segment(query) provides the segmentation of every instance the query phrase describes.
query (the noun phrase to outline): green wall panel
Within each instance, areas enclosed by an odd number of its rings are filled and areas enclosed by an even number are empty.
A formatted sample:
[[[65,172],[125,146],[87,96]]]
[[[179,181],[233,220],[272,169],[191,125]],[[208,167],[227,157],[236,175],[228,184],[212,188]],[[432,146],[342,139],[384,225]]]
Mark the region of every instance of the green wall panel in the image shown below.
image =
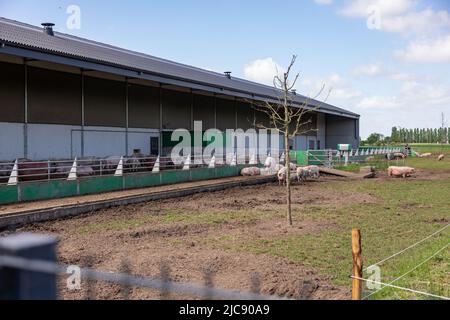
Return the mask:
[[[240,168],[236,166],[237,167],[220,167],[216,168],[216,172],[217,178],[234,176],[238,175],[241,169]]]
[[[173,184],[185,182],[207,180],[227,177],[238,176],[242,168],[249,166],[247,165],[240,165],[233,167],[218,167],[214,169],[204,168],[200,168],[183,171],[183,170],[165,171],[155,174],[150,173],[126,175],[122,177],[109,176],[85,178],[77,181],[57,180],[37,182],[22,183],[18,186],[0,186],[0,204],[15,203],[21,201],[31,201],[69,197],[80,195],[95,194],[126,189],[141,188],[162,185]]]
[[[204,168],[201,168],[197,169],[192,169],[190,172],[190,180],[193,181],[206,180],[211,179],[215,179],[216,177],[216,173],[215,169]]]
[[[101,193],[111,191],[123,190],[123,182],[122,177],[109,176],[111,177],[98,177],[86,179],[79,179],[79,194],[81,195],[97,193]]]
[[[53,181],[38,182],[34,183],[24,184],[20,185],[21,201],[33,201],[47,199],[60,198],[73,196],[77,195],[77,181],[55,180]]]
[[[5,204],[14,203],[18,201],[18,187],[16,186],[1,186],[0,189],[0,204]]]
[[[144,174],[128,175],[124,176],[125,182],[125,187],[126,189],[137,188],[147,187],[160,185],[160,175],[159,173],[156,173],[152,174]]]
[[[162,171],[161,174],[161,183],[164,184],[172,184],[177,183],[186,182],[190,180],[190,171],[186,170],[187,171],[183,171],[179,170],[181,171]]]
[[[308,164],[308,156],[307,151],[296,151],[292,153],[291,152],[291,156],[292,160],[296,160],[296,164],[300,166],[307,166]]]

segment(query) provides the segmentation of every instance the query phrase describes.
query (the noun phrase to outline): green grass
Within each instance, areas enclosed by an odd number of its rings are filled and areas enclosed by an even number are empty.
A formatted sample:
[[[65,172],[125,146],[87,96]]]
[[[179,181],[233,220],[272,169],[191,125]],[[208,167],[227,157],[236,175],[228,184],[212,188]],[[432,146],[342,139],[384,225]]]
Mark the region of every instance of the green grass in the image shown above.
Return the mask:
[[[352,172],[358,173],[359,172],[362,165],[360,164],[350,164],[346,166],[336,166],[335,169],[343,171]]]
[[[216,225],[236,222],[245,223],[268,217],[268,213],[262,213],[250,210],[246,211],[207,212],[195,213],[190,212],[186,213],[182,211],[174,209],[167,209],[157,214],[140,215],[132,217],[119,217],[112,219],[108,219],[104,221],[90,223],[77,230],[81,234],[86,234],[104,231],[121,231],[132,230],[152,224],[154,225],[158,224],[169,225],[175,223],[180,223],[186,225],[202,224],[209,225]]]
[[[300,263],[317,270],[324,275],[329,276],[335,285],[348,285],[351,268],[350,233],[353,226],[362,229],[363,245],[363,255],[366,266],[374,263],[408,246],[432,233],[448,223],[450,208],[448,197],[450,190],[450,180],[442,181],[395,181],[384,183],[373,181],[348,184],[345,191],[373,194],[381,201],[374,204],[353,204],[340,208],[320,208],[310,207],[305,210],[295,212],[294,218],[332,223],[337,226],[319,233],[289,236],[272,239],[261,239],[241,244],[239,249],[256,253],[263,253],[287,258],[292,261]],[[382,281],[390,281],[431,255],[450,240],[450,228],[443,233],[420,246],[382,265]],[[443,262],[448,253],[436,258],[412,275],[397,283],[409,287],[418,287],[421,280],[439,284],[449,283],[450,278]],[[398,297],[398,290],[386,289],[373,298],[389,299]],[[342,188],[341,184],[329,184],[330,189]]]
[[[395,162],[389,162],[385,159],[383,157],[377,156],[370,160],[365,162],[359,163],[352,163],[346,166],[342,165],[343,166],[336,166],[335,169],[345,171],[358,173],[359,172],[361,167],[369,166],[373,167],[377,170],[386,170],[390,165],[394,165]]]
[[[363,259],[365,267],[373,264],[399,251],[424,238],[448,224],[450,220],[450,179],[433,180],[391,179],[386,180],[336,181],[321,185],[325,196],[328,190],[342,195],[343,200],[352,194],[352,199],[367,199],[371,201],[350,201],[345,205],[313,204],[305,204],[301,206],[294,206],[293,218],[295,224],[306,221],[322,228],[306,232],[271,233],[258,238],[250,234],[233,234],[221,233],[200,239],[203,245],[218,249],[259,254],[266,254],[285,258],[295,263],[301,264],[327,278],[335,285],[349,287],[352,264],[350,245],[352,228],[359,228],[362,233]],[[249,208],[218,212],[185,212],[175,208],[146,216],[119,218],[85,226],[82,232],[96,232],[102,230],[129,230],[149,224],[204,224],[221,226],[225,224],[278,220],[284,217],[284,206],[280,205],[276,211],[261,212]],[[450,250],[447,249],[395,284],[401,286],[444,296],[449,296],[450,273],[449,272]],[[450,242],[450,227],[416,247],[380,265],[383,282],[389,282],[410,270]],[[435,158],[408,158],[403,164],[417,168],[438,171],[450,171],[450,159],[438,163]],[[420,295],[390,288],[386,288],[369,298],[374,299],[422,299],[427,298]],[[387,167],[387,162],[375,160],[374,166]],[[358,166],[351,165],[348,170],[359,170]],[[184,244],[181,240],[172,244]]]
[[[342,193],[344,199],[350,193],[370,196],[376,200],[365,203],[349,203],[343,206],[332,206],[321,204],[307,205],[303,208],[294,210],[294,221],[308,221],[319,224],[326,224],[331,226],[317,232],[263,237],[255,239],[217,238],[209,240],[214,246],[225,249],[272,255],[285,258],[293,262],[302,264],[330,278],[333,284],[339,286],[349,286],[351,270],[350,234],[353,227],[361,229],[362,237],[364,266],[369,266],[403,249],[435,232],[450,222],[450,180],[413,180],[393,179],[391,180],[372,180],[345,182],[331,182],[324,186],[324,194],[329,190]],[[450,250],[449,248],[394,284],[443,296],[449,296],[450,273],[449,272]],[[405,253],[394,258],[381,265],[382,281],[389,282],[413,268],[450,242],[450,227],[444,231]],[[369,298],[374,299],[423,299],[427,297],[395,289],[386,288]],[[434,159],[411,159],[406,160],[405,165],[436,170],[450,169],[450,162],[438,162]],[[350,166],[350,170],[355,170],[356,166]]]
[[[416,151],[420,153],[429,153],[429,152],[434,154],[443,153],[450,153],[450,145],[432,144],[410,144],[410,145],[414,151]]]
[[[347,166],[336,166],[335,169],[352,172],[358,173],[361,167],[368,166],[372,166],[378,171],[382,170],[386,170],[390,166],[410,166],[418,169],[437,170],[450,170],[450,156],[448,156],[442,161],[437,161],[437,156],[433,156],[428,158],[420,158],[410,157],[404,160],[396,160],[388,161],[385,159],[379,157],[369,161],[361,163],[352,163]]]
[[[420,169],[426,169],[435,171],[439,171],[450,170],[450,157],[448,157],[442,161],[437,161],[437,157],[432,157],[428,158],[407,158],[404,163],[405,165]]]

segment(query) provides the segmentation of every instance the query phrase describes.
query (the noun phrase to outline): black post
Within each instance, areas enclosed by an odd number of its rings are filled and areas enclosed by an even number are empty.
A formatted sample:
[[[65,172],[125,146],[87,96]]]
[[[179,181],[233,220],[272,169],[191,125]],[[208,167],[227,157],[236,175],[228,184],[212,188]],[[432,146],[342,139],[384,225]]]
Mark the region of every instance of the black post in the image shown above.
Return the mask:
[[[56,248],[57,240],[52,237],[34,234],[26,233],[0,238],[0,300],[54,300],[57,298],[56,281],[56,274],[52,274],[30,271],[8,267],[1,266],[1,255],[6,256],[52,262],[56,263]]]

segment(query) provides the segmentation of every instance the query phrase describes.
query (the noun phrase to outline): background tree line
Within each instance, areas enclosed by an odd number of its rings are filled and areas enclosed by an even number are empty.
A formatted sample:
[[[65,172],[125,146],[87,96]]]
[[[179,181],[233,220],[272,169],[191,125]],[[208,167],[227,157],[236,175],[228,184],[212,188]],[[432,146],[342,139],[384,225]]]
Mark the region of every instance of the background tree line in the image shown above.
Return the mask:
[[[421,128],[410,129],[397,127],[393,127],[391,132],[391,136],[385,136],[379,133],[373,133],[365,140],[361,141],[361,146],[367,145],[380,146],[398,143],[406,144],[407,143],[439,143],[448,144],[450,140],[450,128],[445,127],[439,128],[427,128],[419,129]]]
[[[445,127],[437,128],[419,128],[409,129],[403,128],[393,127],[391,133],[390,142],[397,143],[447,143],[450,139],[450,128]]]

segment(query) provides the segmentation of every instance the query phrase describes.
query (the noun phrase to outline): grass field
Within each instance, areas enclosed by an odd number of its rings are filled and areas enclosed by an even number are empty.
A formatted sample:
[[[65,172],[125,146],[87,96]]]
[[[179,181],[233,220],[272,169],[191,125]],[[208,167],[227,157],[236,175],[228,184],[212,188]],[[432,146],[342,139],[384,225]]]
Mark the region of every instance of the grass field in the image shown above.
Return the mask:
[[[412,237],[419,239],[427,232],[421,233],[425,230],[433,231],[424,222],[442,222],[444,226],[449,224],[450,212],[450,203],[448,196],[450,192],[450,180],[418,181],[411,182],[399,181],[386,181],[381,184],[375,180],[368,182],[352,184],[349,188],[355,192],[369,192],[383,201],[383,205],[370,204],[367,209],[371,214],[355,224],[366,227],[361,229],[371,232],[366,237],[370,251],[366,253],[366,257],[372,255],[380,257],[376,250],[385,250],[390,246],[396,245],[391,242],[393,238],[395,243],[403,242],[405,234],[412,244]],[[396,285],[445,296],[450,296],[450,251],[448,247],[450,240],[450,230],[446,230],[437,236],[408,252],[404,255],[387,262],[382,268],[384,282],[392,280],[404,274],[414,266],[423,261],[447,245],[447,248],[412,273],[395,282]],[[410,166],[427,172],[444,173],[450,169],[450,161],[444,161],[438,162],[435,158],[408,158],[404,160],[395,161],[377,160],[364,164],[354,164],[338,169],[358,172],[361,166],[372,165],[379,170],[392,165]],[[369,297],[373,299],[408,298],[418,298],[412,294],[397,289],[386,289]],[[356,206],[349,206],[348,210],[357,217],[357,211],[363,209]],[[381,212],[400,217],[407,216],[406,220],[389,217],[383,218]],[[437,150],[427,145],[422,148],[420,152],[432,152]],[[372,227],[379,224],[371,218],[380,219],[381,224],[372,235]],[[372,252],[370,246],[376,243],[381,247]],[[393,226],[384,227],[387,222]],[[416,238],[417,233],[423,234]],[[375,262],[368,260],[369,264]],[[406,243],[402,246],[407,247]]]
[[[449,162],[447,161],[437,161],[436,157],[424,158],[414,158],[410,157],[406,159],[402,160],[398,160],[388,161],[383,157],[376,158],[376,159],[361,163],[353,163],[346,166],[336,166],[335,169],[346,171],[355,172],[359,172],[361,167],[368,166],[374,167],[377,171],[381,171],[385,170],[390,166],[408,166],[420,169],[431,170],[435,171],[438,170],[446,170],[450,169]]]
[[[427,237],[450,223],[450,158],[440,163],[433,159],[411,159],[406,160],[405,164],[419,168],[416,177],[405,179],[389,179],[383,171],[378,178],[369,180],[348,180],[324,178],[319,181],[293,187],[293,208],[294,228],[286,227],[283,191],[277,184],[233,189],[183,198],[110,209],[86,216],[27,227],[24,231],[54,234],[59,237],[61,245],[59,250],[62,262],[77,263],[86,255],[93,255],[96,268],[114,270],[122,256],[127,256],[137,274],[153,276],[158,273],[159,260],[170,260],[174,278],[186,281],[202,281],[198,270],[205,265],[213,265],[215,272],[215,283],[220,287],[248,290],[248,277],[255,272],[260,272],[263,292],[296,297],[296,291],[304,277],[311,277],[317,285],[315,298],[341,299],[349,297],[351,281],[350,277],[352,265],[350,242],[351,228],[361,228],[364,266],[369,266]],[[443,296],[450,296],[449,249],[450,227],[419,245],[381,264],[381,281],[386,283],[403,276],[393,284]],[[428,299],[424,296],[396,289],[384,288],[369,299]],[[98,290],[106,298],[120,298],[120,294],[105,287]],[[137,299],[154,297],[135,291],[132,297]],[[65,292],[63,298],[81,298],[75,293]],[[371,292],[364,286],[366,296]],[[406,273],[417,266],[413,272]]]
[[[416,151],[420,153],[428,153],[428,152],[436,154],[439,153],[450,153],[450,145],[432,144],[411,144],[411,147]]]
[[[336,230],[317,234],[291,237],[273,240],[267,239],[244,245],[246,249],[269,253],[288,257],[294,261],[302,261],[332,277],[336,285],[348,284],[349,267],[348,262],[348,230],[350,225],[360,228],[363,234],[363,254],[366,266],[381,260],[423,238],[449,223],[450,204],[448,200],[450,189],[450,181],[410,182],[399,181],[380,183],[376,181],[352,183],[346,191],[358,194],[370,194],[380,200],[369,204],[352,204],[334,209],[316,205],[295,213],[298,218],[311,219],[319,222],[330,221],[339,227]],[[394,284],[441,295],[449,295],[450,276],[448,272],[449,250],[446,250],[413,273]],[[388,282],[401,275],[450,242],[450,229],[446,231],[420,246],[381,265],[382,281]],[[371,298],[373,299],[420,298],[419,296],[392,289],[386,289]],[[343,187],[338,184],[331,184],[326,188],[337,189]]]

